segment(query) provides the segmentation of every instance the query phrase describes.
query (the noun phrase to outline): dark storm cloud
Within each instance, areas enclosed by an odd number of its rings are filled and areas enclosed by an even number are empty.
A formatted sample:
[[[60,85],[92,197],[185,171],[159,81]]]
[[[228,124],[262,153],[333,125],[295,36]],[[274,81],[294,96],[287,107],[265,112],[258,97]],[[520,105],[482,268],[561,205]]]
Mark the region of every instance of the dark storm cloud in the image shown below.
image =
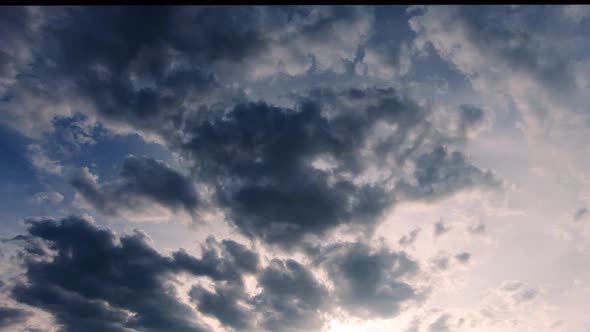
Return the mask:
[[[283,260],[274,258],[257,276],[257,285],[261,292],[253,296],[246,293],[244,285],[239,283],[231,283],[217,282],[212,291],[208,290],[201,286],[196,286],[191,289],[190,294],[191,298],[196,304],[201,313],[215,317],[222,325],[233,330],[240,331],[299,331],[320,330],[326,324],[326,316],[331,310],[331,294],[324,284],[319,281],[309,269],[302,264],[292,259]]]
[[[263,319],[262,325],[266,330],[279,331],[319,330],[325,323],[321,315],[328,309],[328,298],[329,294],[327,288],[303,265],[294,260],[282,260],[274,259],[258,277],[258,283],[264,290],[252,300],[255,307],[262,313]]]
[[[194,275],[200,275],[207,276],[214,280],[223,280],[238,283],[242,283],[242,275],[255,273],[260,269],[258,255],[241,244],[231,240],[224,240],[220,243],[210,236],[202,248],[202,256],[200,259],[189,255],[185,250],[179,250],[172,254],[175,264],[177,270],[189,272]]]
[[[395,202],[397,190],[408,200],[435,200],[463,189],[478,186],[493,185],[496,177],[473,166],[458,152],[450,152],[440,145],[430,152],[433,140],[443,136],[432,128],[428,120],[429,111],[402,97],[392,89],[375,89],[353,89],[341,91],[326,89],[312,90],[309,95],[296,97],[298,103],[296,109],[280,108],[264,103],[243,103],[224,113],[204,112],[190,121],[184,129],[186,136],[180,146],[188,157],[194,161],[195,175],[202,181],[212,183],[217,189],[218,203],[228,208],[234,223],[245,234],[259,237],[269,242],[289,245],[309,234],[320,235],[335,226],[352,223],[365,226],[373,226],[383,211]],[[396,184],[392,178],[400,175],[402,165],[416,158],[417,187],[401,179]],[[387,178],[363,182],[357,180],[372,168],[387,172]]]
[[[184,153],[194,164],[193,173],[199,181],[209,183],[215,192],[216,203],[226,208],[233,224],[244,234],[289,247],[310,234],[318,236],[340,225],[354,225],[371,229],[385,210],[398,200],[435,200],[468,188],[487,185],[495,180],[492,174],[471,165],[462,154],[447,147],[433,147],[433,142],[449,142],[443,133],[437,132],[429,122],[430,111],[391,89],[312,90],[308,95],[292,96],[296,104],[293,108],[277,107],[265,102],[251,102],[242,88],[252,73],[244,73],[245,67],[260,72],[276,72],[281,65],[288,73],[315,63],[316,71],[330,71],[347,62],[363,60],[361,42],[371,34],[372,9],[357,7],[148,7],[103,7],[94,9],[69,7],[45,9],[39,55],[32,63],[42,82],[34,86],[58,86],[52,97],[79,101],[80,105],[55,108],[88,112],[115,130],[135,130],[147,138],[157,137],[172,150]],[[199,200],[188,179],[183,179],[150,162],[127,159],[120,180],[99,185],[87,173],[81,172],[71,181],[82,196],[99,211],[113,215],[124,215],[125,210],[142,207],[136,199],[146,198],[168,207],[194,211]],[[403,170],[407,163],[416,163],[416,184],[404,180]],[[363,181],[376,171],[381,178]]]
[[[215,242],[204,249],[201,259],[190,256],[181,250],[168,257],[162,256],[146,243],[145,236],[139,232],[117,238],[109,231],[98,228],[83,219],[72,217],[60,221],[44,220],[29,222],[29,235],[17,238],[24,242],[42,241],[50,251],[29,251],[23,257],[23,263],[26,269],[26,282],[18,284],[12,289],[12,297],[20,302],[43,309],[54,315],[65,331],[128,331],[132,330],[153,331],[207,331],[203,324],[195,321],[195,311],[178,300],[169,282],[174,273],[184,272],[199,276],[207,276],[214,280],[226,280],[239,281],[239,276],[225,271],[252,271],[255,267],[253,253],[234,242],[222,242],[223,254],[218,253],[211,249]],[[198,270],[194,268],[195,263],[210,267]]]
[[[108,215],[116,215],[123,210],[135,210],[138,206],[137,198],[146,198],[167,207],[174,209],[184,209],[190,213],[198,207],[198,195],[190,179],[170,168],[161,162],[148,158],[129,156],[124,161],[119,179],[99,185],[93,175],[86,169],[81,169],[71,175],[69,181],[79,194],[96,209]]]
[[[477,187],[500,188],[501,182],[489,171],[484,171],[470,164],[463,154],[457,151],[449,152],[448,149],[442,146],[437,146],[431,152],[420,155],[416,161],[416,167],[414,174],[417,184],[414,185],[402,180],[400,184],[400,190],[405,197],[412,199],[429,201],[438,199],[444,197],[462,190]]]
[[[33,314],[27,310],[0,305],[0,329],[6,329],[11,327],[15,327],[20,324],[25,323]]]
[[[47,108],[42,124],[49,127],[53,116],[72,116],[75,111],[97,116],[99,120],[119,129],[131,128],[145,135],[167,136],[180,126],[186,113],[198,109],[200,105],[217,102],[226,103],[243,98],[240,89],[227,88],[231,84],[248,82],[251,78],[268,77],[280,71],[294,74],[303,74],[313,58],[325,70],[332,70],[346,59],[354,57],[354,52],[364,33],[369,33],[372,8],[352,7],[187,7],[170,7],[160,6],[128,7],[119,6],[90,9],[85,7],[13,8],[3,11],[9,19],[3,20],[8,45],[0,45],[0,64],[7,76],[17,76],[21,70],[11,69],[15,54],[6,54],[6,50],[20,49],[34,54],[25,60],[37,80],[20,80],[11,87],[10,98],[22,104],[28,95],[36,95],[45,87],[51,87],[51,99],[32,106]],[[15,105],[5,104],[15,118],[9,121],[33,121],[37,111],[32,107],[22,115],[17,114]],[[24,124],[19,124],[30,136],[35,133]],[[49,133],[53,128],[39,128]],[[37,26],[34,32],[29,32],[31,26]],[[83,104],[74,106],[74,100]]]
[[[181,249],[168,256],[161,255],[148,244],[144,233],[137,231],[133,234],[117,237],[109,230],[100,229],[83,219],[71,217],[57,221],[49,219],[28,221],[29,233],[12,239],[24,244],[22,254],[18,256],[25,270],[24,278],[11,288],[11,297],[17,301],[43,310],[53,315],[64,331],[85,331],[90,330],[113,331],[209,331],[205,324],[197,321],[197,312],[179,301],[173,284],[178,273],[208,278],[212,286],[194,285],[188,295],[200,313],[213,317],[227,328],[239,331],[306,331],[322,329],[335,308],[339,307],[348,314],[361,317],[391,317],[397,315],[405,305],[423,300],[423,293],[407,281],[420,273],[418,263],[403,252],[395,252],[386,248],[374,249],[363,243],[343,243],[321,247],[315,254],[314,261],[309,267],[292,259],[272,259],[265,267],[261,264],[258,255],[243,245],[231,240],[218,241],[210,237],[202,247],[200,257],[194,257]],[[244,278],[248,274],[255,278],[258,291],[254,294],[247,292]],[[311,267],[324,270],[333,288],[329,288],[315,274]]]
[[[335,287],[334,295],[339,305],[350,314],[365,318],[383,318],[396,316],[402,310],[402,306],[417,301],[421,301],[422,293],[405,280],[414,276],[419,272],[419,264],[403,252],[395,252],[385,248],[376,250],[363,243],[358,242],[334,245],[321,254],[319,259],[320,263],[326,270]]]
[[[247,298],[243,288],[238,285],[216,285],[214,293],[200,286],[196,286],[192,288],[189,294],[192,300],[196,302],[198,310],[203,314],[215,317],[220,323],[237,331],[247,331],[255,326],[255,317],[252,310],[239,302]]]

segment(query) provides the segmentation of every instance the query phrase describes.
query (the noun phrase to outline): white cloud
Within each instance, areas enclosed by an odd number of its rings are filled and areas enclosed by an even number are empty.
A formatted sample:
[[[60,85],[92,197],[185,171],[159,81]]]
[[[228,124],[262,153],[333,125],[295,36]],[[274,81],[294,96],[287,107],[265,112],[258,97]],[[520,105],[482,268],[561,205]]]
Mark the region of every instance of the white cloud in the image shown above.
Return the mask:
[[[39,171],[48,173],[56,175],[60,175],[62,173],[63,167],[59,161],[50,159],[45,150],[40,145],[36,144],[30,144],[28,148],[27,154],[32,165]]]
[[[58,192],[52,191],[48,191],[50,192],[40,192],[33,195],[33,202],[40,204],[44,202],[48,202],[53,204],[57,204],[61,202],[64,198],[63,195]]]

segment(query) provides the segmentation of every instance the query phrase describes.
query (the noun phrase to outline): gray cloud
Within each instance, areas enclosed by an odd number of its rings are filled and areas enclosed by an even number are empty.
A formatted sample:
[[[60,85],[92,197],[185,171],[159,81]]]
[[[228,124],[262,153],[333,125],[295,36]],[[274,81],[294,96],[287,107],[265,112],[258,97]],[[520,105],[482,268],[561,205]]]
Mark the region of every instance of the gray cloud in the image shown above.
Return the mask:
[[[34,203],[40,204],[44,202],[48,202],[53,204],[57,204],[61,202],[64,198],[63,195],[58,192],[52,191],[48,191],[50,192],[39,192],[33,195],[32,199]]]
[[[295,331],[304,330],[319,330],[326,323],[321,314],[329,310],[328,290],[305,266],[293,260],[280,260],[274,259],[258,278],[259,285],[263,288],[262,292],[253,299],[253,303],[263,315],[263,328],[270,330]]]
[[[588,214],[588,210],[586,207],[582,207],[575,212],[574,216],[574,220],[577,221],[581,220],[582,219]]]
[[[201,104],[212,102],[227,102],[242,95],[227,86],[239,82],[268,77],[280,72],[290,75],[304,74],[314,63],[318,71],[341,71],[346,60],[354,58],[357,47],[365,37],[371,33],[372,9],[367,7],[263,7],[149,7],[136,8],[119,6],[99,8],[91,11],[86,8],[60,7],[28,9],[18,7],[6,11],[5,27],[7,45],[0,45],[1,67],[6,76],[18,76],[23,70],[14,66],[16,55],[5,52],[16,50],[31,52],[35,55],[26,58],[35,75],[12,80],[8,90],[10,96],[4,105],[10,115],[5,121],[22,129],[23,133],[36,137],[41,133],[53,131],[52,121],[55,116],[72,116],[74,111],[86,113],[119,130],[132,128],[144,134],[166,137],[180,123],[187,109],[196,109]],[[107,28],[102,23],[112,22]],[[42,119],[41,123],[35,124],[36,119]]]
[[[309,236],[319,236],[341,225],[352,225],[372,229],[384,211],[400,200],[437,200],[464,189],[497,185],[494,175],[475,167],[459,151],[453,151],[447,134],[436,131],[429,121],[430,111],[392,89],[350,89],[339,91],[321,88],[289,98],[294,107],[278,107],[262,101],[253,103],[247,92],[247,83],[253,78],[267,78],[279,72],[296,75],[312,72],[343,72],[349,64],[364,60],[362,47],[372,36],[373,9],[361,7],[146,7],[106,7],[91,11],[86,8],[43,8],[42,36],[31,64],[40,79],[15,82],[12,103],[20,107],[32,96],[46,96],[54,110],[43,113],[70,116],[75,108],[117,132],[134,131],[149,139],[157,139],[194,163],[192,172],[198,182],[207,182],[214,188],[216,203],[227,209],[231,222],[244,234],[288,247]],[[151,162],[127,159],[119,181],[98,185],[86,174],[78,174],[71,181],[84,199],[102,213],[121,216],[125,210],[140,206],[137,199],[146,198],[168,207],[194,211],[198,206],[197,196],[187,179],[182,180]],[[404,169],[409,163],[416,166],[412,181],[405,179]],[[467,111],[465,126],[469,126],[478,117]],[[369,54],[375,45],[369,42]]]
[[[470,260],[472,256],[472,254],[467,252],[463,252],[456,255],[455,256],[456,260],[460,262],[461,263],[468,263]]]
[[[162,256],[146,243],[144,234],[139,232],[117,238],[109,231],[98,228],[83,219],[72,217],[58,221],[50,220],[29,221],[28,235],[16,237],[16,241],[25,241],[22,262],[26,268],[26,282],[18,283],[11,291],[13,298],[20,302],[40,308],[52,314],[63,327],[63,331],[128,331],[135,329],[146,331],[209,331],[203,323],[195,321],[195,312],[177,299],[174,289],[168,284],[174,274],[183,272],[198,276],[204,276],[216,281],[230,281],[238,285],[242,284],[242,275],[256,272],[258,268],[258,256],[240,244],[230,240],[218,242],[210,237],[200,259],[193,257],[182,251],[177,251],[170,257]]]
[[[79,194],[96,209],[108,215],[118,215],[121,211],[138,209],[146,206],[138,203],[138,198],[145,198],[173,209],[183,209],[190,213],[198,207],[198,195],[189,178],[170,168],[161,162],[148,158],[129,156],[124,161],[119,179],[103,184],[98,183],[96,177],[84,168],[73,173],[70,177],[69,181]]]
[[[433,259],[432,262],[437,269],[442,270],[447,270],[449,267],[450,262],[449,261],[449,257],[445,256],[440,256]]]
[[[179,331],[206,331],[202,324],[194,321],[192,310],[178,301],[169,287],[164,285],[167,275],[171,270],[171,259],[162,256],[146,244],[141,234],[120,237],[118,244],[111,232],[99,229],[82,219],[69,218],[58,221],[44,220],[29,223],[29,236],[34,239],[42,240],[55,254],[52,260],[47,260],[49,253],[40,257],[31,253],[25,256],[24,261],[26,268],[26,283],[17,284],[12,291],[12,295],[17,301],[41,308],[53,314],[65,331],[86,331],[90,330],[113,331],[127,331],[131,329],[140,329],[146,331],[158,331],[164,329]]]
[[[479,128],[482,124],[485,118],[485,114],[483,110],[477,106],[471,105],[461,105],[459,111],[459,135],[462,137],[468,137],[471,133]]]
[[[450,328],[449,323],[450,315],[446,314],[441,314],[434,322],[429,325],[428,330],[428,331],[433,332],[447,332],[451,331]]]
[[[418,264],[403,252],[396,252],[386,249],[374,250],[364,243],[345,243],[335,245],[327,249],[319,258],[320,265],[324,266],[335,286],[335,295],[339,305],[351,314],[361,317],[393,317],[399,313],[403,305],[420,300],[422,296],[419,290],[404,281],[420,272]]]
[[[29,311],[20,308],[16,308],[0,305],[0,329],[4,329],[13,328],[18,325],[25,323],[33,314]]]
[[[450,230],[450,227],[445,224],[444,222],[440,221],[434,224],[434,236],[437,237],[442,235],[446,233]]]
[[[299,96],[298,107],[294,109],[276,107],[262,102],[239,104],[228,112],[204,112],[184,128],[186,137],[180,147],[188,158],[194,161],[195,174],[202,182],[211,182],[217,189],[218,202],[229,209],[234,224],[245,234],[259,237],[269,242],[290,245],[311,234],[319,235],[337,226],[352,223],[371,228],[378,220],[382,212],[399,199],[432,201],[449,195],[463,189],[481,186],[495,188],[499,185],[493,173],[482,171],[468,162],[460,152],[449,153],[447,148],[433,144],[436,139],[444,141],[444,134],[434,131],[428,120],[429,112],[391,89],[343,90],[315,89],[307,96]],[[417,185],[405,180],[401,168],[408,161],[416,164],[415,176]],[[375,167],[378,173],[363,180]]]
[[[470,234],[477,235],[485,234],[487,230],[486,227],[486,225],[482,222],[476,224],[468,226],[467,230]]]
[[[489,171],[483,171],[469,163],[463,154],[457,151],[449,152],[448,149],[442,146],[437,146],[431,152],[420,155],[416,161],[416,167],[414,174],[417,183],[414,186],[404,179],[399,182],[399,189],[403,196],[412,199],[429,201],[439,199],[462,190],[476,187],[480,187],[496,189],[501,187],[501,182]]]
[[[530,287],[519,281],[506,281],[500,286],[500,290],[505,292],[517,303],[527,302],[536,298],[539,292],[536,288]]]
[[[231,240],[224,240],[220,242],[213,238],[207,238],[206,245],[202,246],[202,258],[195,258],[182,249],[171,254],[174,259],[176,270],[189,272],[194,275],[203,276],[207,276],[213,280],[220,281],[230,281],[236,284],[242,284],[242,275],[257,273],[260,267],[259,256],[241,244]]]
[[[238,302],[247,298],[247,294],[245,294],[243,288],[239,286],[221,285],[216,285],[214,293],[200,286],[196,286],[192,288],[189,294],[192,300],[197,303],[197,307],[201,313],[215,317],[218,320],[224,325],[238,331],[247,331],[251,329],[255,326],[255,317],[251,309],[245,305]]]
[[[421,231],[421,227],[420,229],[419,227],[414,229],[407,234],[402,236],[399,240],[398,242],[401,246],[405,247],[413,244],[420,233]]]

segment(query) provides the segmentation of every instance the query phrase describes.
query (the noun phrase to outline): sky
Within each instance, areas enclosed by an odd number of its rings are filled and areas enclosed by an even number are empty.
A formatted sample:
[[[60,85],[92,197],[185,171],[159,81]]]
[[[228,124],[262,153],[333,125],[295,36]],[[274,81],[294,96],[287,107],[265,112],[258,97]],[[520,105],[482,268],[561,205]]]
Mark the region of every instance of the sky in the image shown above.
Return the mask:
[[[419,332],[470,331],[590,331],[590,174],[589,96],[590,84],[590,6],[462,6],[6,7],[0,9],[0,331],[208,332],[231,331]]]

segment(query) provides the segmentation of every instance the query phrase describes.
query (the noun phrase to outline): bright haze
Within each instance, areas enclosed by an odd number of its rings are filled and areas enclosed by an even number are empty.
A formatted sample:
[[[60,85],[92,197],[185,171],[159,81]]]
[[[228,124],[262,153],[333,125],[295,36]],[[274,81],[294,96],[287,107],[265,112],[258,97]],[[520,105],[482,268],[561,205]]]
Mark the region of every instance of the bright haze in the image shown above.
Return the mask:
[[[212,332],[225,331],[269,332],[590,331],[590,130],[590,6],[332,6],[114,7],[0,7],[0,331]]]

